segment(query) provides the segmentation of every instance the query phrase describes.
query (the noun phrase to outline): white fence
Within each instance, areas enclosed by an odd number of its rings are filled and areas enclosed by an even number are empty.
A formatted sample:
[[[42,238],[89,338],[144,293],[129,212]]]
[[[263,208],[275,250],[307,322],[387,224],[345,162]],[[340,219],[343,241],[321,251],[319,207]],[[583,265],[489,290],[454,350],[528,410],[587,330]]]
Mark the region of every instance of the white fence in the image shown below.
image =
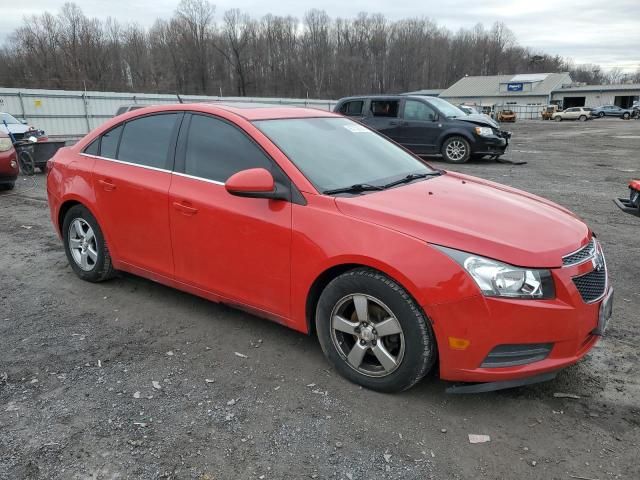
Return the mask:
[[[517,120],[540,120],[542,112],[545,107],[544,105],[530,105],[508,104],[502,104],[500,105],[496,105],[495,108],[496,113],[505,110],[510,110],[516,113]]]
[[[203,96],[160,94],[70,91],[0,88],[0,112],[7,112],[20,119],[24,119],[35,127],[46,131],[50,137],[77,137],[82,136],[114,116],[119,107],[132,104],[149,105],[181,103],[213,102],[217,101],[259,103],[295,106],[332,110],[336,103],[335,100],[296,99],[280,98],[214,97]]]

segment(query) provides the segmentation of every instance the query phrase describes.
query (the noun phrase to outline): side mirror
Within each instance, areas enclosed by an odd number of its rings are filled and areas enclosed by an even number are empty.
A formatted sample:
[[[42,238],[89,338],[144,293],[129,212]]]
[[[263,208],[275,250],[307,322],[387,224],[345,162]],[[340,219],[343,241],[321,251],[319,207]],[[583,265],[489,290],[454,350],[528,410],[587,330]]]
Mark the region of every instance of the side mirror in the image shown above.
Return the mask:
[[[232,195],[251,198],[262,198],[288,200],[288,194],[282,186],[278,186],[270,172],[263,168],[255,168],[241,171],[231,176],[225,183],[225,189]]]

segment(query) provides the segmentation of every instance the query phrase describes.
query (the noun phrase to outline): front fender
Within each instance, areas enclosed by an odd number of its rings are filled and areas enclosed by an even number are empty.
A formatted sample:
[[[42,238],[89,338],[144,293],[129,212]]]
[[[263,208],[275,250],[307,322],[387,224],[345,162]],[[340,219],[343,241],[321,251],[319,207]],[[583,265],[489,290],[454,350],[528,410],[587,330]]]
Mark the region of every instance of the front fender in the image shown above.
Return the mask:
[[[360,265],[379,270],[401,284],[430,317],[430,306],[474,296],[478,294],[477,286],[458,264],[438,250],[419,239],[379,225],[344,215],[336,209],[332,198],[320,196],[310,196],[308,206],[294,205],[292,215],[292,246],[291,263],[292,267],[291,327],[301,331],[307,331],[306,311],[307,299],[316,280],[333,267],[344,265]]]
[[[472,145],[476,144],[476,140],[472,134],[466,130],[459,128],[455,128],[453,129],[448,129],[442,132],[438,138],[437,143],[437,147],[438,151],[440,151],[445,140],[452,136],[462,136]]]

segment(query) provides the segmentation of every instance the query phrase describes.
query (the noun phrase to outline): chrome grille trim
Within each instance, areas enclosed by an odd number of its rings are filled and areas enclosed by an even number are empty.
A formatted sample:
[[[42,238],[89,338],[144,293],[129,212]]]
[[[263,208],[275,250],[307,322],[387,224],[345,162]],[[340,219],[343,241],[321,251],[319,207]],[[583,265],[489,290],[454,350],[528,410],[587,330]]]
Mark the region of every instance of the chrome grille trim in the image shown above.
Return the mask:
[[[569,254],[562,257],[562,262],[564,267],[577,265],[585,262],[593,258],[596,252],[596,245],[595,240],[593,237],[588,244],[573,252]]]

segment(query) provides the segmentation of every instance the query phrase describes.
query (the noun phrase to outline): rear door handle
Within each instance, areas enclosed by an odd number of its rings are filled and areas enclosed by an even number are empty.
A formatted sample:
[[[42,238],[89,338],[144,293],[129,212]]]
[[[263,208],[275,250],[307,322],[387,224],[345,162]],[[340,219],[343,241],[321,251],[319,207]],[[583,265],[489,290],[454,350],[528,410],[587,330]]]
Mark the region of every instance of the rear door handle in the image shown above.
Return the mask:
[[[97,181],[102,185],[102,186],[104,190],[108,191],[112,191],[116,189],[116,186],[111,180],[107,179],[101,179]]]
[[[198,211],[198,209],[184,203],[180,202],[173,202],[173,205],[175,209],[179,211],[185,215],[190,216],[195,215]]]

